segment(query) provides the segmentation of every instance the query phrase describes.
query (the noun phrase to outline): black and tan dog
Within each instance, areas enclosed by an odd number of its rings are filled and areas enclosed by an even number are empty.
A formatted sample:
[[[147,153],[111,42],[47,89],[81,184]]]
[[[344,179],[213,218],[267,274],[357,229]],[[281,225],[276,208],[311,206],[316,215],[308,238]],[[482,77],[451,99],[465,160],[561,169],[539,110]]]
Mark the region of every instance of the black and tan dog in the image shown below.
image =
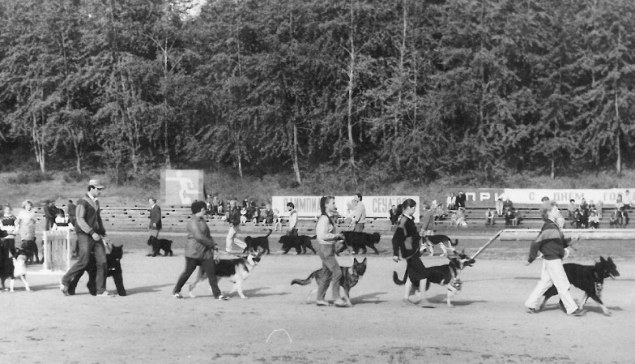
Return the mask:
[[[306,254],[307,248],[311,250],[315,254],[317,254],[316,250],[312,246],[311,240],[315,239],[317,237],[315,236],[310,237],[305,235],[295,236],[284,235],[280,237],[279,243],[283,245],[282,246],[283,254],[287,254],[293,247],[296,250],[297,254]]]
[[[173,252],[171,248],[173,241],[166,239],[159,239],[154,236],[150,236],[147,244],[152,246],[153,253],[150,256],[155,257],[161,254],[162,249],[164,253],[163,256],[169,256],[167,255],[173,256]]]
[[[352,304],[350,300],[350,289],[355,286],[363,276],[367,267],[366,258],[360,263],[355,259],[352,267],[341,267],[342,277],[340,281],[340,285],[344,290],[344,294],[343,298],[347,305],[352,308]],[[327,286],[330,281],[332,274],[326,267],[317,270],[312,273],[305,279],[293,279],[291,284],[306,285],[310,284],[311,280],[315,279],[316,282],[322,279],[327,280]],[[306,302],[309,303],[311,295],[317,292],[317,288],[316,290],[311,291],[307,297]]]
[[[425,279],[426,283],[425,290],[427,291],[432,283],[438,284],[447,288],[447,306],[454,307],[451,302],[452,296],[461,290],[462,284],[459,278],[459,274],[465,267],[470,266],[475,263],[475,260],[468,257],[464,252],[459,253],[455,252],[447,257],[450,261],[448,264],[423,268],[423,272],[410,272],[406,270],[403,280],[399,280],[397,272],[393,272],[393,280],[396,285],[404,285],[408,279],[410,280],[418,298],[422,300],[420,285],[420,281]],[[404,300],[410,302],[409,297],[412,292],[408,288],[405,293]],[[417,276],[417,280],[412,278]]]
[[[581,311],[589,298],[591,298],[599,304],[603,312],[606,316],[610,316],[611,312],[604,304],[601,299],[601,294],[603,287],[604,279],[609,277],[613,279],[620,276],[615,264],[611,258],[605,259],[601,256],[599,261],[594,266],[571,263],[564,264],[564,269],[571,284],[584,292],[584,296],[580,301],[579,307]],[[543,309],[548,299],[553,296],[558,294],[554,285],[545,292],[543,301],[540,306],[541,311]],[[560,301],[561,308],[563,303]]]
[[[354,253],[357,254],[361,248],[363,254],[366,254],[367,250],[366,247],[369,247],[374,250],[375,254],[379,254],[379,250],[374,246],[380,242],[381,236],[379,233],[375,233],[371,234],[362,232],[347,231],[343,232],[344,240],[344,245],[337,251],[337,255],[349,247],[352,248]]]
[[[241,298],[246,299],[242,289],[242,283],[246,280],[253,270],[259,263],[261,259],[260,257],[262,252],[257,252],[253,250],[250,250],[246,258],[226,259],[221,259],[216,262],[215,267],[215,272],[217,280],[224,278],[228,279],[234,283],[232,290],[228,293],[231,294],[237,291]],[[193,291],[197,285],[208,279],[205,270],[201,267],[199,267],[198,273],[194,282],[189,285],[189,295],[193,298],[195,297]]]
[[[427,250],[429,251],[429,255],[432,256],[434,255],[434,246],[436,245],[440,246],[443,252],[440,256],[445,256],[448,252],[448,250],[455,252],[455,248],[459,243],[458,238],[453,241],[447,235],[438,235],[432,235],[422,236],[424,245],[425,245]]]
[[[268,237],[271,235],[272,231],[271,228],[266,236],[256,237],[247,236],[244,241],[247,244],[243,252],[244,253],[253,249],[253,250],[258,251],[260,247],[264,253],[270,254],[269,244]]]

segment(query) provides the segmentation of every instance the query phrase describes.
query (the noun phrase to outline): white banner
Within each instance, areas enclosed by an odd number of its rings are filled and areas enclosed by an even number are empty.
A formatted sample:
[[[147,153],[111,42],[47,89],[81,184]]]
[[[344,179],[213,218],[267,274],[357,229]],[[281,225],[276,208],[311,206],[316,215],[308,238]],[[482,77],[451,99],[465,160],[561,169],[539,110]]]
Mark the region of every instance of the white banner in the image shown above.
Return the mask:
[[[288,216],[287,203],[291,201],[294,205],[299,217],[313,217],[317,218],[321,213],[319,203],[321,196],[272,196],[272,208],[279,211],[280,216]],[[362,203],[364,204],[367,218],[389,218],[389,212],[392,206],[401,204],[405,199],[412,198],[417,204],[414,217],[416,222],[419,222],[420,199],[419,196],[363,196]],[[339,214],[345,217],[351,216],[353,196],[335,196],[336,204]]]
[[[616,189],[504,189],[504,198],[509,198],[513,203],[524,204],[540,204],[542,198],[546,196],[551,200],[557,202],[560,207],[566,206],[572,198],[578,205],[584,197],[588,204],[592,202],[597,205],[601,201],[604,206],[614,206],[617,200],[618,194],[622,196],[622,201],[628,204],[626,192],[628,189],[629,193],[628,196],[632,198],[633,193],[635,192],[635,188],[620,188]]]

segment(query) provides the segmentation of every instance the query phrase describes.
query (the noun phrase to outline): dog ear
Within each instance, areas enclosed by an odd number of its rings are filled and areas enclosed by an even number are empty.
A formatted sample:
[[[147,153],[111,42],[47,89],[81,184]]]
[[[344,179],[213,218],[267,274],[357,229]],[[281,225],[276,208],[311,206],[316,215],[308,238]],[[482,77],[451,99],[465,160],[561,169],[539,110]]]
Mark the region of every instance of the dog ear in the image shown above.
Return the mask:
[[[358,265],[359,263],[355,257],[354,260],[354,265]]]
[[[367,258],[363,258],[365,259],[360,263],[362,264],[366,264]]]
[[[600,256],[600,262],[604,263],[605,261],[606,260],[602,257],[604,256]]]

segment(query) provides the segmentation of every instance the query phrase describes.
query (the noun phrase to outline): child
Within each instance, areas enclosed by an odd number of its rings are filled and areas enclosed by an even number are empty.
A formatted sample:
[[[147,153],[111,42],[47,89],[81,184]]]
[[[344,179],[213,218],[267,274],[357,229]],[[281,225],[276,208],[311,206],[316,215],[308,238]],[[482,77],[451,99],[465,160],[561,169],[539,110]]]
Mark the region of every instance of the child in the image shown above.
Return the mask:
[[[592,211],[590,216],[589,219],[589,224],[591,229],[598,229],[599,227],[599,218],[596,212],[594,211]]]
[[[486,219],[486,225],[494,225],[494,220],[495,216],[493,210],[492,212],[491,208],[488,208],[486,214],[485,213]]]
[[[245,225],[247,221],[247,216],[246,218],[247,211],[245,207],[243,207],[240,212],[241,216],[240,217],[240,223],[243,225]]]
[[[13,259],[13,263],[14,267],[13,276],[10,281],[10,292],[14,292],[14,282],[16,278],[19,278],[23,283],[25,287],[26,291],[31,291],[28,283],[26,279],[26,257],[23,250],[19,249],[16,249],[16,255]]]
[[[278,231],[278,228],[281,232],[282,230],[281,217],[280,217],[278,209],[274,209],[274,231]]]

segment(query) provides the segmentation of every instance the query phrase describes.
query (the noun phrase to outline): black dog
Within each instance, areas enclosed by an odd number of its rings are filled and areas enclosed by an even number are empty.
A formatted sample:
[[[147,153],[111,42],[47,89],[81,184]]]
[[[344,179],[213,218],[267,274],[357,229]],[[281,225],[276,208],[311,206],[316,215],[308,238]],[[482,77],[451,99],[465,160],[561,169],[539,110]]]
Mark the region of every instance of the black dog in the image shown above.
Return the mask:
[[[591,298],[599,304],[603,312],[606,316],[610,316],[611,312],[603,303],[601,299],[601,292],[603,287],[604,279],[617,277],[620,275],[612,258],[605,259],[600,256],[600,261],[595,263],[593,266],[589,266],[571,263],[564,264],[564,269],[567,275],[569,282],[574,286],[584,291],[584,295],[580,303],[580,309],[582,309],[588,299]],[[553,296],[558,294],[554,285],[545,292],[543,301],[539,309],[543,309],[548,299]],[[561,307],[563,307],[562,300],[560,302]]]
[[[316,236],[311,237],[304,235],[296,236],[292,236],[284,235],[280,237],[279,243],[282,243],[283,254],[287,254],[291,248],[295,248],[297,254],[305,254],[308,248],[315,254],[317,254],[316,250],[312,247],[311,240],[316,238]]]
[[[151,256],[154,257],[161,254],[161,249],[165,253],[162,255],[166,256],[168,255],[173,256],[173,252],[171,248],[173,241],[166,239],[159,239],[154,236],[150,236],[148,241],[148,245],[151,245],[153,252]]]
[[[354,259],[353,267],[340,267],[342,273],[342,277],[340,281],[340,286],[345,289],[343,298],[350,308],[352,305],[349,295],[350,289],[356,285],[364,274],[367,267],[366,258],[361,263]],[[324,267],[313,272],[305,279],[293,279],[291,285],[295,284],[302,285],[308,285],[313,278],[317,282],[322,279],[327,280],[327,285],[329,284],[332,274],[327,268]],[[309,293],[306,300],[308,304],[312,294],[318,290],[314,290]]]
[[[245,238],[246,247],[242,253],[245,253],[251,250],[258,251],[258,247],[262,248],[264,253],[266,250],[266,254],[270,254],[269,243],[268,238],[272,232],[270,228],[267,235],[263,237],[258,237],[252,238],[250,235]]]
[[[127,294],[124,286],[122,273],[121,260],[123,256],[123,246],[117,246],[113,245],[110,254],[107,254],[107,277],[113,277],[117,291],[120,296],[126,296]],[[87,287],[91,295],[96,296],[96,262],[94,256],[91,256],[90,261],[86,269],[89,276]],[[69,295],[74,295],[75,293],[76,287],[82,275],[78,274],[74,280],[69,283],[68,290]]]
[[[377,233],[370,234],[362,232],[347,231],[343,232],[344,238],[344,246],[338,250],[337,254],[341,253],[344,250],[348,247],[352,248],[355,254],[358,254],[360,248],[365,255],[367,251],[366,247],[369,247],[374,250],[375,254],[379,254],[379,252],[375,246],[375,244],[378,244],[381,238],[381,234]]]
[[[447,305],[452,308],[451,297],[461,289],[462,283],[459,278],[459,274],[465,267],[474,265],[475,260],[468,257],[464,252],[458,253],[454,250],[454,254],[448,256],[449,264],[425,268],[420,272],[410,272],[406,270],[403,280],[399,280],[397,272],[393,272],[393,280],[396,285],[404,285],[409,278],[416,291],[419,301],[421,298],[420,281],[426,279],[426,285],[425,290],[427,291],[432,283],[438,284],[447,288]],[[410,291],[406,289],[404,300],[409,302]]]
[[[39,255],[39,251],[37,245],[36,240],[31,240],[23,241],[20,248],[25,254],[26,258],[26,264],[32,264],[35,257],[35,263],[38,264],[40,263]],[[43,261],[44,256],[41,260]]]
[[[5,288],[5,280],[8,279],[13,278],[14,267],[12,258],[16,256],[16,250],[14,244],[14,239],[4,239],[0,241],[0,285],[3,291]],[[6,232],[0,229],[0,237],[4,232],[4,236],[6,236]]]

